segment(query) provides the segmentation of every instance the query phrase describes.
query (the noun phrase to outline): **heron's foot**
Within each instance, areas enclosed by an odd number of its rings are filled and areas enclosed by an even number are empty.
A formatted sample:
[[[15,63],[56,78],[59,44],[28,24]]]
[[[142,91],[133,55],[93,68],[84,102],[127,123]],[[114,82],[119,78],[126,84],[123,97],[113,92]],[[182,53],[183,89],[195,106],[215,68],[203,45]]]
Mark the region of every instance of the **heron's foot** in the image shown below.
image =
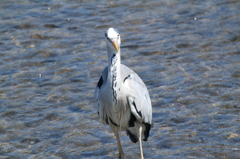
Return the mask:
[[[119,159],[124,159],[124,154],[119,152]]]

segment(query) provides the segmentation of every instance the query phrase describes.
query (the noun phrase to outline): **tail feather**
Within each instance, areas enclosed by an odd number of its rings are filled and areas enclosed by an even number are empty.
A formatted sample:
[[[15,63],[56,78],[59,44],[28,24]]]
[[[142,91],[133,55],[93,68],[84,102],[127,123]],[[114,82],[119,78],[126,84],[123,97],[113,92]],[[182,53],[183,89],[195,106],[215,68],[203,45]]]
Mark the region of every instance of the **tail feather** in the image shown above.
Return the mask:
[[[151,124],[145,123],[144,122],[145,130],[143,130],[144,136],[143,140],[146,141],[147,141],[148,137],[149,137],[149,133],[151,128]]]
[[[133,133],[128,129],[126,129],[126,132],[132,142],[134,143],[138,142],[138,139],[137,135],[136,135]]]
[[[126,132],[132,142],[134,143],[138,142],[138,139],[136,127],[131,127],[127,129],[126,128]],[[143,123],[142,126],[143,130],[142,128],[143,132],[142,130],[142,138],[144,141],[148,141],[147,140],[149,136],[150,130],[152,126],[152,125],[147,123]]]

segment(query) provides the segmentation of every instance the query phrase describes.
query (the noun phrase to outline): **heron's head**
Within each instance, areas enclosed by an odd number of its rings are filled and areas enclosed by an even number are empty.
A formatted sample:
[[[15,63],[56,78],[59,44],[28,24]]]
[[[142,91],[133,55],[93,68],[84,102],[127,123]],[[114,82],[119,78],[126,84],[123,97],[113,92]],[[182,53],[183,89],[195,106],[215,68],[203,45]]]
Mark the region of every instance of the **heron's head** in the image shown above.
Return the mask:
[[[119,52],[120,50],[120,45],[121,41],[120,39],[120,35],[117,29],[113,28],[109,28],[106,32],[105,34],[106,40],[108,51],[113,52],[111,53]]]

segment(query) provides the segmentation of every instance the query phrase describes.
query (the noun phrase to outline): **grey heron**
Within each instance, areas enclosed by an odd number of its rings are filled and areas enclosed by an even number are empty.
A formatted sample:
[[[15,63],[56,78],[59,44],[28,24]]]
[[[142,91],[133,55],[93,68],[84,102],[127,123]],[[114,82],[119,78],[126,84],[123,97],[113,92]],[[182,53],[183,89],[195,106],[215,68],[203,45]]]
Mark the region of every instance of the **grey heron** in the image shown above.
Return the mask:
[[[124,158],[124,155],[119,136],[118,131],[126,130],[127,134],[132,142],[135,143],[139,141],[140,154],[142,159],[143,159],[142,140],[147,141],[152,124],[152,109],[151,100],[147,89],[144,83],[141,79],[135,72],[125,65],[121,64],[120,47],[121,42],[119,33],[117,29],[113,28],[109,28],[105,33],[105,37],[107,45],[108,59],[108,66],[104,69],[95,89],[95,98],[98,110],[98,114],[100,119],[103,124],[108,124],[116,137],[119,153],[119,158]]]

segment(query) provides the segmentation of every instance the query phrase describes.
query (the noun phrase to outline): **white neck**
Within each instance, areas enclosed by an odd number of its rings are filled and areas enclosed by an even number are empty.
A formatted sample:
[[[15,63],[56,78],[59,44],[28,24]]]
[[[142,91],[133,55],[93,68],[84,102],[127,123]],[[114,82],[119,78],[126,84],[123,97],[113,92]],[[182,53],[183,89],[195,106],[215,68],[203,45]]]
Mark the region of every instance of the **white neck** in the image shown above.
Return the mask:
[[[117,93],[121,87],[121,78],[120,69],[121,63],[120,50],[119,52],[113,53],[109,53],[108,56],[108,78],[107,82],[110,86],[112,88],[113,100],[115,103],[116,105],[117,103],[117,98],[118,100]]]

